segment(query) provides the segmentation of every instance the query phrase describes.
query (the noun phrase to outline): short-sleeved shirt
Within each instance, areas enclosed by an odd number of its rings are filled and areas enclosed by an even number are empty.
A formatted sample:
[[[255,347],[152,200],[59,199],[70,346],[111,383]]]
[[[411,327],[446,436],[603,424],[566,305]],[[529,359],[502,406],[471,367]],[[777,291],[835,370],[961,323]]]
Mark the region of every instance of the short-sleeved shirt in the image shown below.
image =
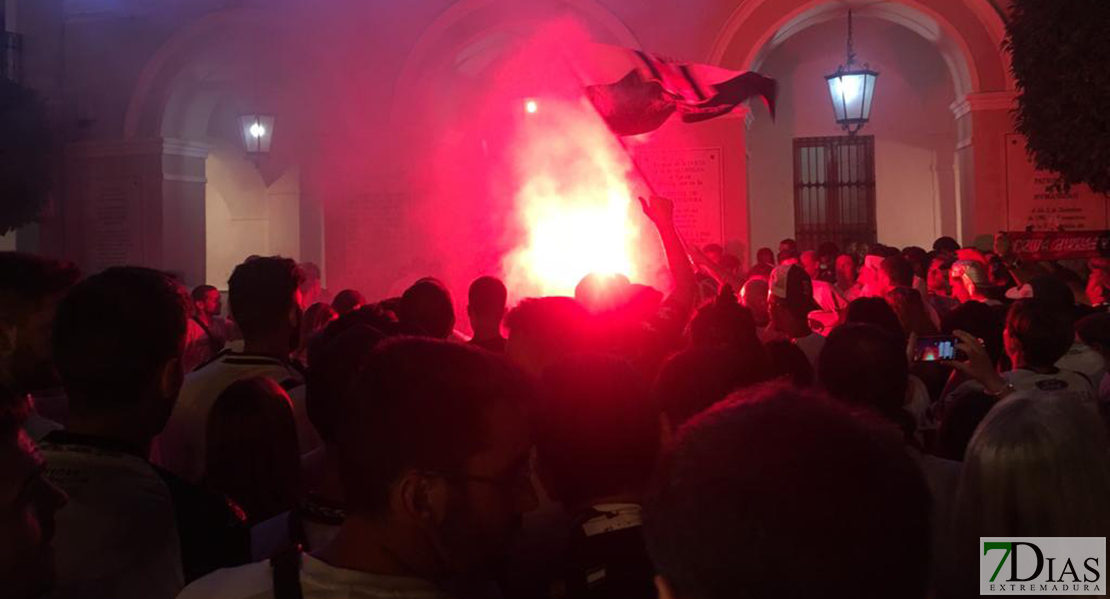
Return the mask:
[[[55,433],[46,437],[39,447],[45,460],[47,477],[68,494],[69,502],[55,515],[56,531],[53,539],[57,574],[55,597],[111,597],[117,599],[173,599],[184,585],[180,544],[171,492],[152,465],[137,455],[98,444],[66,442]]]
[[[292,401],[301,453],[306,453],[319,446],[320,441],[307,416],[304,400],[304,376],[302,370],[292,362],[267,356],[247,354],[226,350],[211,361],[187,376],[167,425],[155,440],[151,455],[154,462],[190,482],[199,482],[204,475],[206,428],[208,416],[220,393],[236,381],[261,376],[270,378],[284,388]]]
[[[1090,380],[1082,373],[1056,368],[1052,373],[1040,373],[1024,368],[1019,368],[1002,374],[1003,378],[1014,386],[1015,390],[1021,392],[1031,392],[1041,395],[1073,398],[1097,413],[1098,405],[1096,393]],[[952,391],[952,399],[957,401],[960,396],[973,391],[983,391],[982,385],[976,381],[967,381]]]
[[[449,595],[433,583],[421,579],[379,575],[335,567],[309,554],[304,554],[301,559],[300,580],[303,599],[449,599]],[[179,599],[271,599],[275,597],[272,568],[268,560],[236,568],[220,570],[190,585],[179,595]]]

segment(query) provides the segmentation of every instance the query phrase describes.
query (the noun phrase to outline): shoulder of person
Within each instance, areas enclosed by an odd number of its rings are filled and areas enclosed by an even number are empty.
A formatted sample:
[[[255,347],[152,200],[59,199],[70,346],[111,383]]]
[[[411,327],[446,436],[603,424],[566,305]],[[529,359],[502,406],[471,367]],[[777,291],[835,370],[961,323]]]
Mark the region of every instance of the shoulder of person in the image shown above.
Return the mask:
[[[269,599],[274,597],[273,589],[272,570],[268,561],[263,561],[248,565],[218,570],[191,583],[178,595],[177,599]]]

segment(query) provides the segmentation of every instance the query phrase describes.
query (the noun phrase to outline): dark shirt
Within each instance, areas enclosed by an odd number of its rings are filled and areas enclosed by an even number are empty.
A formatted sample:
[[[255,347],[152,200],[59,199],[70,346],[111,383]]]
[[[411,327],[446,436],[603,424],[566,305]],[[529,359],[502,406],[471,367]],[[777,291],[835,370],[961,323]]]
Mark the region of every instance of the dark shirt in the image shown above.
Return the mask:
[[[167,487],[173,502],[177,529],[181,547],[182,569],[186,584],[218,569],[250,563],[250,532],[243,521],[230,508],[222,497],[186,481],[162,469],[151,465]],[[46,435],[44,442],[59,445],[81,445],[101,448],[146,459],[141,451],[116,441],[59,430]]]
[[[495,354],[503,354],[505,351],[506,339],[498,335],[497,337],[479,340],[477,339],[472,339],[468,344],[480,347]]]
[[[654,584],[654,569],[644,544],[638,516],[620,525],[621,517],[614,514],[606,517],[600,511],[581,515],[577,521],[582,523],[593,518],[592,523],[602,523],[592,529],[589,525],[575,527],[563,564],[563,575],[548,586],[547,598],[554,599],[653,599],[657,596]],[[613,530],[604,530],[606,521],[617,523]]]

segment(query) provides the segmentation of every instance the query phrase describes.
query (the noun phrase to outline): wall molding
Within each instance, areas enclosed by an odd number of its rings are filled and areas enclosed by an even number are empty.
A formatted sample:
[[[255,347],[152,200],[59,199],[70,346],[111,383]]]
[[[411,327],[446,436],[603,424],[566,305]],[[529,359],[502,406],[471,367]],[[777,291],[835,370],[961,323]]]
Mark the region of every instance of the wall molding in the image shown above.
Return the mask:
[[[949,107],[957,120],[966,115],[973,112],[1001,110],[1013,110],[1017,105],[1017,91],[1007,90],[1007,91],[974,93],[965,95],[952,103]]]

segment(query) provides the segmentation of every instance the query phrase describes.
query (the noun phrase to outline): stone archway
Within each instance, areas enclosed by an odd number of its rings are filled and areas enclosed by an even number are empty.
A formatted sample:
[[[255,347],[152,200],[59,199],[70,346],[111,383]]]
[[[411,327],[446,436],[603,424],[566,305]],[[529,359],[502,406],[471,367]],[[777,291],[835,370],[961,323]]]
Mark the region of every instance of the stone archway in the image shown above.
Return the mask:
[[[956,178],[956,225],[953,233],[967,243],[972,242],[977,234],[990,233],[1003,225],[1005,201],[1004,135],[1013,131],[1010,114],[1015,95],[1008,55],[1000,49],[1005,32],[1002,16],[988,0],[945,0],[925,5],[915,0],[895,0],[873,3],[817,0],[747,0],[737,7],[721,29],[708,55],[708,62],[732,68],[757,68],[768,55],[799,32],[834,18],[843,18],[849,7],[860,17],[881,19],[905,27],[933,45],[948,66],[955,91],[950,108],[957,130],[953,168]]]

